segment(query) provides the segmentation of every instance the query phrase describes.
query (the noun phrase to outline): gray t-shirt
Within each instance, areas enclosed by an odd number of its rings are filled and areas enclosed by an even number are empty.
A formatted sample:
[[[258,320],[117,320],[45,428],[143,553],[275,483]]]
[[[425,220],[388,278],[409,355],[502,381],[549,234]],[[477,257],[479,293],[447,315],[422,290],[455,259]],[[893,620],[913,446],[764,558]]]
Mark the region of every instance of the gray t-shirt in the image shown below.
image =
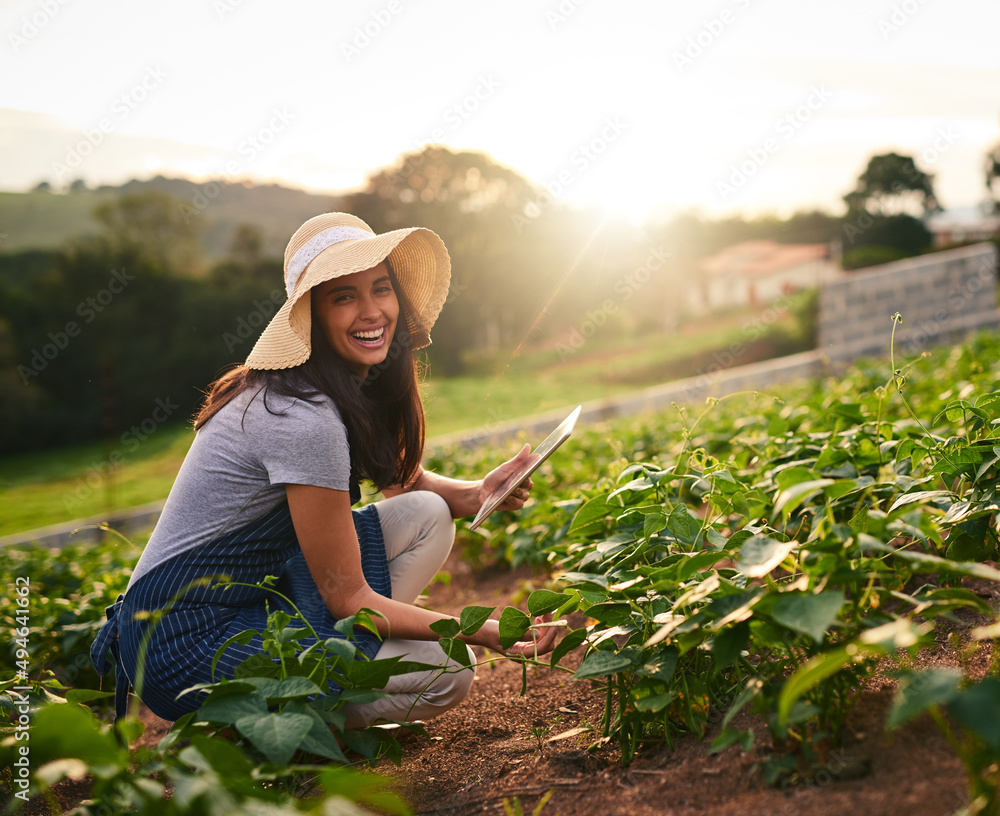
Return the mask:
[[[267,411],[262,393],[251,399],[252,391],[244,391],[221,409],[197,433],[170,492],[163,511],[130,579],[129,587],[155,566],[264,516],[286,499],[284,484],[305,484],[347,491],[350,483],[350,456],[346,429],[334,404],[325,396],[311,397],[315,402],[267,394]]]

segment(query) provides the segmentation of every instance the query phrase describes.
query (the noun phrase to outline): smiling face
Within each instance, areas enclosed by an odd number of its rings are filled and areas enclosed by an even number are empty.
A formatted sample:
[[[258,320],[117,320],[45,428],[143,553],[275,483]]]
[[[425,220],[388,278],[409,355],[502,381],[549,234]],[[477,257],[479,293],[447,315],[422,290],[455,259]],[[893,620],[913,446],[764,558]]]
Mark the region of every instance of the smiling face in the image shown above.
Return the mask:
[[[312,319],[318,322],[331,348],[364,379],[370,366],[380,363],[385,359],[393,337],[399,313],[399,304],[385,264],[381,263],[373,268],[333,279],[317,285],[312,291]]]

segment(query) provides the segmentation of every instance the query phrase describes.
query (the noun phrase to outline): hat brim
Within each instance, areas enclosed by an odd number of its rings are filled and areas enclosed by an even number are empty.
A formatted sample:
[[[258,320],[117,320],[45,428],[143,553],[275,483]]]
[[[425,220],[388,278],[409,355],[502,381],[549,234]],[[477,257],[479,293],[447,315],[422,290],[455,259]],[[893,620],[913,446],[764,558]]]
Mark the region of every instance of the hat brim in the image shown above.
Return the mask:
[[[416,227],[397,230],[368,238],[342,241],[327,247],[307,265],[289,298],[272,318],[246,360],[246,367],[265,370],[291,368],[307,361],[311,353],[311,288],[330,279],[370,269],[388,259],[408,308],[406,315],[412,348],[416,350],[429,345],[431,329],[445,303],[450,282],[450,259],[443,241],[429,229]]]

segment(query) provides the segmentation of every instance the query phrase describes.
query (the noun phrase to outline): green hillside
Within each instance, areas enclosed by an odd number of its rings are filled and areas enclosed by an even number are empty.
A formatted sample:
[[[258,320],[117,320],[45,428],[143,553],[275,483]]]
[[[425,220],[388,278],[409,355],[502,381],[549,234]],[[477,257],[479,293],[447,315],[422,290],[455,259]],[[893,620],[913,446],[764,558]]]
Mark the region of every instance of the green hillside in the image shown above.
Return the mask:
[[[234,231],[240,223],[254,224],[263,232],[265,256],[280,257],[288,238],[303,221],[316,214],[337,209],[339,198],[331,194],[319,195],[274,185],[245,185],[241,183],[211,182],[196,183],[185,179],[168,179],[160,176],[147,181],[134,180],[118,187],[104,186],[94,190],[82,190],[70,193],[34,192],[0,192],[0,251],[8,253],[34,249],[56,249],[69,239],[96,232],[99,226],[92,216],[93,209],[101,203],[125,194],[149,191],[164,192],[176,198],[188,218],[197,219],[201,226],[202,241],[207,260],[214,261],[226,255]]]

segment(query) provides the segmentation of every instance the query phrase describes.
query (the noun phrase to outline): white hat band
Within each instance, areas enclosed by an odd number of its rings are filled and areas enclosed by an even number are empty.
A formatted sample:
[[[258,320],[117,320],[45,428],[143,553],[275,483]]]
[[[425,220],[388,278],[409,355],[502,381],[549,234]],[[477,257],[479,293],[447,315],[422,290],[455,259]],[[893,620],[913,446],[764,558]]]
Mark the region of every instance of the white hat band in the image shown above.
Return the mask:
[[[337,243],[347,240],[365,239],[376,237],[373,233],[357,228],[348,226],[339,226],[326,229],[316,235],[296,251],[288,263],[286,274],[286,292],[290,297],[297,282],[310,262],[327,248]]]

